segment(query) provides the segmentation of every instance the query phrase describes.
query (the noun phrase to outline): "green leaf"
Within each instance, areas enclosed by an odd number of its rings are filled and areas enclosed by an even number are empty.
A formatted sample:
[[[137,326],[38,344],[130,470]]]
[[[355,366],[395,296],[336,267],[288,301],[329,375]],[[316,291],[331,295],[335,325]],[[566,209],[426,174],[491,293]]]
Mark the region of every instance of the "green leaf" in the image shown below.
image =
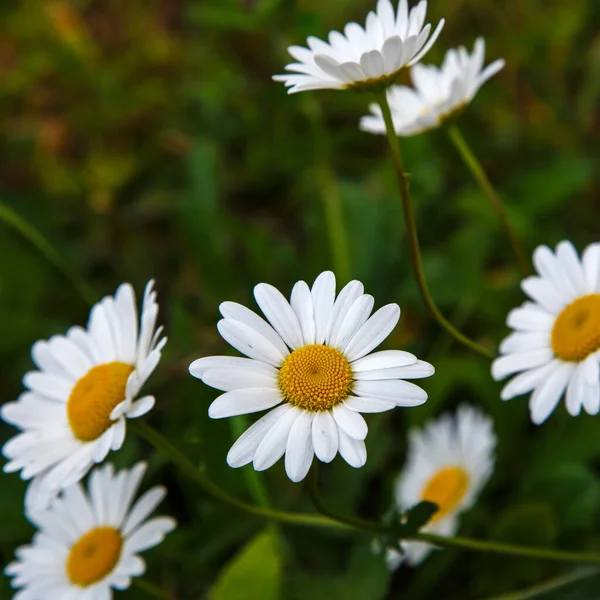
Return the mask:
[[[438,505],[432,502],[427,501],[423,501],[413,507],[402,515],[399,527],[394,531],[395,535],[402,539],[414,536],[432,517],[438,510]]]
[[[276,539],[271,532],[265,531],[254,538],[229,562],[221,572],[210,594],[210,600],[243,600],[247,598],[259,598],[263,600],[278,600],[280,596],[282,571],[281,556]]]

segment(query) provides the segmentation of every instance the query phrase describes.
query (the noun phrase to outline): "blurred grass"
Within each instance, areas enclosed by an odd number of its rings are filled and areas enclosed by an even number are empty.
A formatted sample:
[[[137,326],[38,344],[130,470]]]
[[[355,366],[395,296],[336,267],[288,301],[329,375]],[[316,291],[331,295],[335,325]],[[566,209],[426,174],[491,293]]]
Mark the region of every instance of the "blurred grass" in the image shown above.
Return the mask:
[[[425,312],[410,274],[397,191],[384,139],[357,131],[368,97],[329,91],[288,97],[270,78],[287,64],[286,46],[363,18],[373,3],[361,0],[129,0],[33,0],[0,5],[0,200],[36,228],[58,249],[67,264],[101,295],[113,292],[120,281],[131,281],[139,292],[150,277],[156,277],[162,316],[170,340],[160,367],[149,386],[159,401],[150,418],[229,490],[249,498],[243,472],[228,469],[224,459],[233,437],[228,423],[208,420],[206,410],[215,393],[187,375],[187,364],[196,357],[227,350],[215,329],[218,303],[226,299],[252,304],[252,285],[265,280],[288,292],[296,279],[310,280],[332,264],[322,202],[323,172],[340,200],[349,235],[351,276],[362,279],[379,304],[399,301],[404,315],[386,346],[405,348],[436,364],[437,376],[423,382],[431,398],[422,408],[371,417],[367,466],[356,472],[338,459],[322,470],[326,500],[337,509],[377,517],[389,508],[392,481],[404,460],[406,429],[466,401],[481,406],[494,417],[500,441],[497,469],[480,502],[463,520],[462,534],[585,550],[600,549],[599,428],[593,417],[568,418],[562,406],[542,428],[529,425],[525,399],[502,403],[486,362],[455,346]],[[507,68],[485,86],[461,119],[461,129],[503,197],[528,252],[539,244],[571,238],[579,248],[598,239],[600,132],[600,4],[594,0],[431,0],[429,21],[445,17],[448,25],[425,62],[440,62],[446,49],[485,36],[489,61],[504,56]],[[446,315],[478,341],[494,346],[505,333],[504,315],[522,299],[510,251],[496,218],[442,131],[402,142],[415,196],[426,270],[432,292]],[[328,538],[321,532],[289,530],[283,530],[281,580],[274,598],[369,600],[383,598],[464,600],[507,593],[562,574],[556,565],[448,551],[437,552],[418,570],[401,569],[390,578],[371,552],[369,539]],[[182,526],[160,547],[148,553],[149,578],[179,600],[206,597],[231,557],[247,556],[263,525],[205,500],[159,457],[153,456],[145,485],[161,480],[171,491],[162,511],[176,515]],[[3,402],[18,396],[33,342],[86,321],[87,309],[67,280],[15,231],[0,224],[0,390]],[[4,565],[33,532],[20,513],[24,486],[15,475],[0,477],[0,559]],[[302,486],[288,482],[280,463],[263,476],[274,505],[310,511]],[[123,466],[151,453],[141,441],[131,438],[112,460]],[[313,102],[320,113],[328,151],[323,152],[308,118]],[[0,581],[0,598],[9,597],[7,580]],[[15,432],[1,425],[1,441]],[[249,598],[254,581],[246,574]],[[129,597],[146,597],[133,588]]]

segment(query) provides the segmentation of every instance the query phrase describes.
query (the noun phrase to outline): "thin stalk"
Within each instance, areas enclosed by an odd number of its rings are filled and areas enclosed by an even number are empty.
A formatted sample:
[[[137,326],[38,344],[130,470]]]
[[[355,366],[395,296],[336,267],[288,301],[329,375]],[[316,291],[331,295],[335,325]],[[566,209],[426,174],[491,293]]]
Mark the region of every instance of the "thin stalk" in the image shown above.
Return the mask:
[[[346,530],[350,529],[347,525],[321,516],[287,512],[275,509],[253,505],[245,502],[234,497],[214,483],[189,460],[184,454],[162,435],[144,422],[137,421],[131,424],[134,430],[158,451],[172,462],[184,473],[214,499],[249,514],[262,518],[300,526],[322,527]]]
[[[331,168],[331,152],[319,103],[307,97],[304,106],[305,112],[311,124],[315,149],[315,163],[314,168],[324,212],[333,263],[336,274],[342,281],[349,281],[351,273],[348,238],[343,212],[340,190]]]
[[[15,230],[37,249],[43,257],[47,260],[67,278],[86,304],[92,305],[97,301],[96,295],[92,289],[87,283],[68,267],[58,251],[48,242],[44,236],[27,221],[6,204],[0,201],[0,221],[4,222]]]
[[[571,563],[600,565],[600,555],[596,554],[559,551],[550,549],[521,546],[496,542],[491,542],[460,537],[447,537],[429,533],[418,533],[407,541],[415,541],[426,542],[439,547],[458,548],[490,553],[524,557],[524,558],[539,559]]]
[[[309,476],[308,487],[312,502],[317,510],[322,514],[336,521],[342,522],[353,528],[377,534],[384,534],[389,532],[389,528],[382,524],[357,518],[352,516],[343,516],[329,509],[324,502],[318,490],[318,465],[316,462],[311,469]]]
[[[442,314],[438,308],[428,288],[423,268],[418,236],[413,210],[407,175],[405,173],[399,145],[385,91],[377,94],[377,100],[381,108],[392,158],[395,168],[402,198],[403,211],[406,225],[411,260],[418,288],[424,302],[434,317],[445,330],[459,342],[481,355],[491,360],[495,358],[494,353],[466,336],[453,326]]]
[[[488,197],[501,222],[502,226],[505,230],[517,262],[524,276],[530,275],[531,271],[525,252],[516,234],[500,197],[493,186],[479,161],[469,146],[457,125],[453,125],[448,128],[449,137],[474,177],[483,193]]]

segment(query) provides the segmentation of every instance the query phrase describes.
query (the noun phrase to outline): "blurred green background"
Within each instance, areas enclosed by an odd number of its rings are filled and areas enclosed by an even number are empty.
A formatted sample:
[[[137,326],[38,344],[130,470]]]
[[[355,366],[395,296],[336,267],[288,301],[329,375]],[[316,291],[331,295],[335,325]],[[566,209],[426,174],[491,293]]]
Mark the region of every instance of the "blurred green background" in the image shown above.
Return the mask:
[[[385,347],[406,349],[435,364],[438,374],[422,383],[431,399],[421,408],[370,416],[367,466],[355,471],[339,458],[321,470],[324,497],[337,510],[375,518],[389,510],[392,484],[404,461],[407,428],[467,401],[493,415],[499,442],[496,471],[477,505],[462,520],[461,535],[600,553],[600,425],[594,417],[569,418],[562,405],[541,428],[530,425],[526,398],[502,403],[485,361],[453,343],[428,316],[411,277],[398,193],[384,138],[360,132],[356,126],[370,99],[365,95],[327,91],[290,95],[270,78],[289,62],[286,46],[363,19],[375,3],[363,0],[28,0],[0,5],[0,201],[38,229],[100,298],[130,280],[140,294],[147,279],[155,277],[168,341],[160,366],[146,389],[157,396],[157,407],[147,418],[231,492],[250,500],[245,469],[231,470],[224,459],[241,424],[240,420],[209,421],[206,408],[217,393],[187,375],[187,365],[196,357],[228,351],[215,329],[219,302],[229,299],[253,306],[252,285],[268,281],[288,294],[294,282],[333,267],[323,200],[340,198],[350,241],[352,277],[361,279],[378,304],[398,301],[404,314]],[[426,63],[440,63],[446,49],[486,37],[488,61],[504,56],[507,67],[485,86],[461,118],[461,127],[501,194],[527,251],[568,238],[580,248],[597,240],[600,217],[600,2],[593,0],[431,0],[427,21],[448,20]],[[173,600],[201,599],[328,600],[530,598],[588,600],[600,597],[600,576],[576,572],[581,581],[546,593],[516,592],[574,572],[568,565],[447,550],[434,553],[421,567],[388,574],[367,536],[340,537],[309,529],[275,528],[212,502],[139,439],[129,435],[124,450],[109,457],[120,466],[145,457],[151,462],[144,486],[162,481],[170,490],[161,512],[176,515],[181,527],[147,555],[148,575]],[[477,341],[494,347],[506,333],[505,315],[523,300],[510,250],[496,218],[443,131],[401,141],[414,195],[428,281],[443,312]],[[17,398],[33,342],[86,321],[89,308],[62,273],[14,229],[0,221],[0,402]],[[24,485],[15,474],[0,476],[0,564],[11,561],[15,547],[29,541],[33,531],[21,513]],[[303,486],[290,483],[280,462],[262,476],[273,504],[283,509],[313,511]],[[0,599],[11,597],[7,578],[0,579]],[[148,593],[135,588],[116,596],[144,598]],[[0,442],[16,432],[0,423]]]

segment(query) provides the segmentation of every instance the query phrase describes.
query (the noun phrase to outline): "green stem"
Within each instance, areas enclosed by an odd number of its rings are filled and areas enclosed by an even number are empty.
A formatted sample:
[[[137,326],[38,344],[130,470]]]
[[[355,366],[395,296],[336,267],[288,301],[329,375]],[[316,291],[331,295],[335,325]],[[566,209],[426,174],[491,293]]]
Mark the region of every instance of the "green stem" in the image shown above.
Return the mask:
[[[315,167],[316,177],[320,190],[320,195],[324,210],[332,258],[336,274],[342,281],[349,281],[351,273],[348,238],[343,214],[340,190],[331,169],[331,153],[319,104],[313,98],[305,98],[304,109],[311,123],[315,149]]]
[[[381,108],[390,149],[400,189],[412,264],[418,288],[424,302],[434,317],[445,330],[458,341],[484,357],[492,360],[496,357],[490,350],[465,336],[444,317],[438,308],[428,288],[423,268],[417,229],[414,217],[408,181],[404,168],[398,140],[394,127],[391,113],[385,91],[377,94],[377,100]]]
[[[312,467],[309,476],[308,486],[311,499],[316,509],[322,514],[336,521],[342,522],[353,528],[377,534],[384,534],[389,532],[389,528],[386,526],[377,522],[369,521],[350,516],[344,516],[334,512],[328,508],[322,499],[318,490],[318,463],[314,463]]]
[[[96,302],[96,295],[89,285],[68,267],[58,251],[44,238],[42,234],[38,231],[21,216],[3,202],[0,201],[0,221],[4,221],[6,224],[14,229],[36,248],[40,253],[47,260],[63,274],[70,282],[81,297],[87,304],[92,305]]]
[[[530,558],[572,563],[600,565],[600,555],[596,554],[582,553],[559,551],[550,549],[521,546],[496,542],[491,542],[460,537],[449,537],[428,533],[419,533],[407,541],[417,541],[426,542],[439,547],[458,548],[484,552]]]
[[[497,213],[502,225],[506,232],[514,254],[518,264],[524,276],[530,275],[531,270],[523,248],[513,228],[501,199],[488,178],[481,164],[470,148],[457,125],[453,125],[448,128],[448,133],[451,140],[474,177],[483,193],[488,197],[494,209]]]
[[[158,451],[174,463],[179,469],[193,480],[209,495],[215,499],[234,508],[261,518],[268,519],[299,526],[323,527],[346,530],[350,529],[347,525],[321,516],[287,512],[249,504],[232,496],[214,483],[189,460],[184,454],[162,435],[144,422],[136,421],[131,424],[135,431],[148,442]]]

